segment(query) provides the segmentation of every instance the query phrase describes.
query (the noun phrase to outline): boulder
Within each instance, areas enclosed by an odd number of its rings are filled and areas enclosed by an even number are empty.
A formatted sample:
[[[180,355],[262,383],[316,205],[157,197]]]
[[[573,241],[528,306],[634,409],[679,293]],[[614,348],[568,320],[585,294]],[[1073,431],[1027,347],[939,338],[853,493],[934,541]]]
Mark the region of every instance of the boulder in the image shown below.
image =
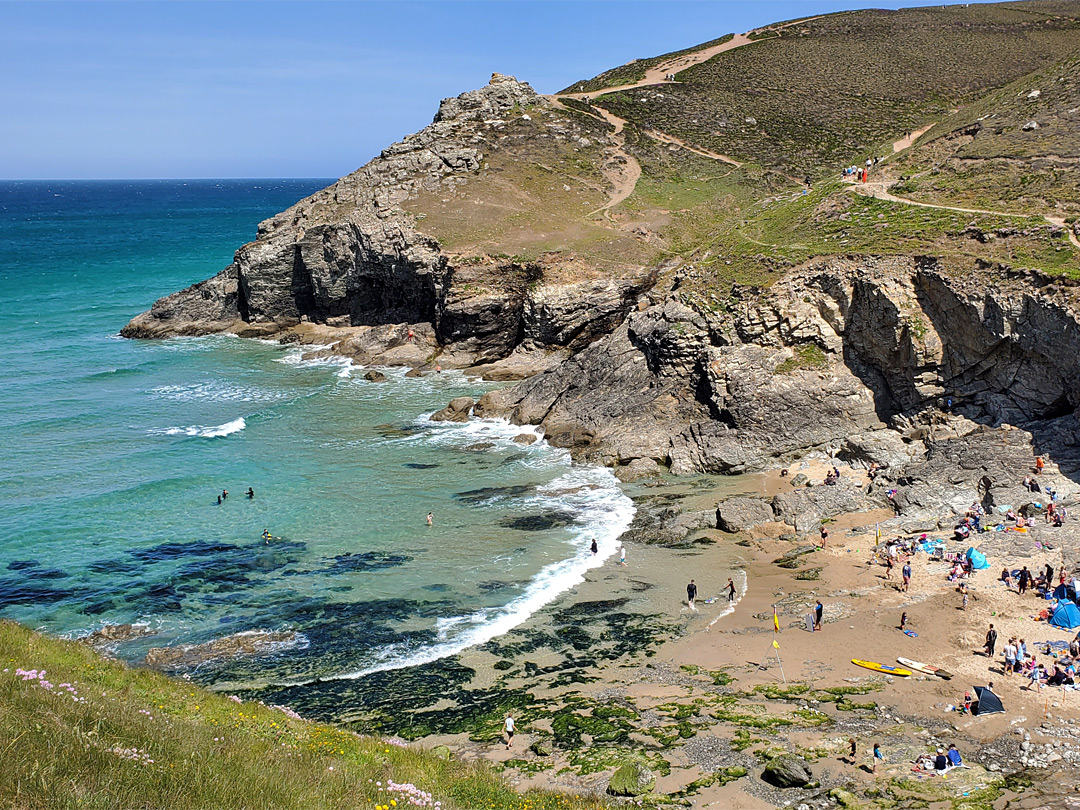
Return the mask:
[[[660,473],[660,467],[652,458],[636,458],[627,465],[616,468],[615,473],[616,477],[623,483],[630,483],[646,477],[658,476]]]
[[[769,503],[763,499],[738,496],[725,500],[719,504],[716,511],[716,526],[723,531],[733,533],[743,531],[776,519],[773,510]]]
[[[552,755],[553,751],[550,740],[542,739],[537,739],[529,747],[529,751],[540,757],[548,757]]]
[[[813,779],[813,775],[809,766],[803,758],[790,754],[784,754],[770,761],[766,766],[763,772],[762,777],[765,781],[775,786],[782,788],[802,787],[810,783]]]
[[[627,761],[619,767],[611,777],[607,789],[607,793],[615,796],[636,797],[649,792],[654,786],[656,782],[656,776],[641,760],[633,759]]]
[[[447,407],[437,412],[430,417],[430,420],[436,422],[447,422],[464,423],[468,421],[475,402],[471,397],[458,397],[451,400]]]
[[[79,639],[80,642],[92,645],[99,645],[115,643],[154,635],[158,632],[145,625],[139,624],[120,624],[118,625],[106,625],[90,634]]]
[[[419,378],[424,376],[422,371],[418,368],[413,367],[403,375],[407,378]]]
[[[449,747],[445,745],[437,745],[431,751],[432,755],[439,759],[448,760],[452,759],[452,753]]]
[[[386,380],[386,376],[377,370],[373,369],[368,371],[364,374],[364,379],[371,382],[382,382]]]
[[[512,439],[513,442],[522,445],[531,445],[537,441],[536,435],[531,433],[520,433]]]

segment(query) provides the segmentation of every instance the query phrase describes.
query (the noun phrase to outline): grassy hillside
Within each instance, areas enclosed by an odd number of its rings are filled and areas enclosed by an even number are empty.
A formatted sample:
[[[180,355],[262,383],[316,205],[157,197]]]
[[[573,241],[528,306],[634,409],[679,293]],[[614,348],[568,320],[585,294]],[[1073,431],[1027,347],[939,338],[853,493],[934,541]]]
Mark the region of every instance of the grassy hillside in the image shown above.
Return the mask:
[[[558,92],[561,93],[570,93],[593,92],[607,88],[636,83],[645,77],[648,70],[666,61],[729,41],[733,38],[733,34],[727,34],[716,39],[685,49],[653,57],[635,59],[623,65],[607,70],[591,79],[580,81]]]
[[[724,53],[678,74],[679,82],[604,96],[604,104],[614,113],[645,128],[658,129],[705,148],[787,172],[800,178],[807,172],[819,177],[849,162],[879,151],[901,134],[947,115],[951,109],[1066,56],[1075,49],[1080,35],[1080,7],[1072,6],[1072,17],[1025,7],[974,4],[893,11],[872,10],[841,13],[797,23],[753,44]]]
[[[214,695],[150,671],[132,669],[104,659],[80,644],[49,639],[10,622],[0,622],[0,739],[5,742],[0,764],[0,806],[20,810],[70,808],[166,808],[173,810],[300,808],[395,808],[414,806],[447,808],[498,808],[566,810],[603,807],[597,800],[533,791],[521,795],[488,769],[441,758],[432,753],[298,719],[276,709]]]
[[[1080,215],[1080,52],[1004,87],[945,119],[922,137],[915,148],[898,161],[898,169],[908,177],[893,189],[895,193],[917,200],[948,205],[1076,217]]]

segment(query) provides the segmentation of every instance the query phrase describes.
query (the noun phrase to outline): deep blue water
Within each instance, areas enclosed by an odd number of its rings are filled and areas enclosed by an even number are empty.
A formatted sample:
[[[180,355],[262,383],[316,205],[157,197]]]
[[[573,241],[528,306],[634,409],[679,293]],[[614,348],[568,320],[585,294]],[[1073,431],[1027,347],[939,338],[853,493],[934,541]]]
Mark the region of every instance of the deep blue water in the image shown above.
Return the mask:
[[[480,395],[488,386],[452,372],[411,381],[394,369],[387,384],[370,383],[345,362],[303,360],[298,349],[227,337],[142,341],[122,340],[116,332],[156,298],[210,276],[228,264],[235,249],[255,236],[257,223],[327,184],[326,180],[0,182],[0,461],[0,614],[54,633],[77,635],[111,623],[144,622],[155,635],[117,647],[120,656],[138,661],[149,647],[196,642],[251,630],[296,630],[296,639],[257,662],[261,679],[280,682],[339,676],[433,660],[504,632],[550,601],[611,552],[633,509],[607,470],[572,467],[567,454],[541,442],[525,448],[509,440],[522,430],[495,421],[462,426],[428,423],[425,416],[456,395]],[[215,662],[201,677],[242,681],[252,662]],[[597,535],[603,553],[594,559],[587,551],[587,536]],[[219,507],[215,497],[224,488],[231,496]]]

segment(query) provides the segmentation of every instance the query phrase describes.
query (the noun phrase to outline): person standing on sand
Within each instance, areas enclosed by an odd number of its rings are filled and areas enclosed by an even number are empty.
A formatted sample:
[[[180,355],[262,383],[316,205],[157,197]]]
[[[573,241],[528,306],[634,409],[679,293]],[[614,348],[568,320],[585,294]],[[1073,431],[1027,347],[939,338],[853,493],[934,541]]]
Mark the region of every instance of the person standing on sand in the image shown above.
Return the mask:
[[[855,738],[849,738],[850,752],[850,764],[855,765],[856,763],[857,751],[857,747]]]
[[[727,586],[728,590],[728,603],[733,602],[735,598],[736,590],[732,578],[729,577]]]
[[[992,622],[986,635],[984,649],[987,657],[993,658],[995,654],[995,650],[998,634],[993,625]]]
[[[515,724],[511,715],[507,714],[504,721],[504,727],[507,739],[506,745],[506,749],[510,751],[515,731]]]
[[[828,529],[824,525],[820,529],[821,548],[824,549],[827,547],[827,543],[829,535]]]
[[[696,610],[695,602],[697,593],[697,586],[692,578],[690,582],[687,586],[687,594],[688,606],[690,610]]]
[[[908,592],[912,569],[909,562],[906,561],[902,569],[902,592]]]
[[[903,631],[906,630],[907,620],[907,615],[906,611],[902,612],[899,629]]]
[[[815,607],[815,613],[814,628],[816,632],[822,630],[823,610],[823,606],[820,600],[817,600]]]
[[[879,761],[884,765],[884,758],[878,743],[875,743],[873,747],[872,768],[872,773],[877,774],[877,765]]]
[[[620,549],[620,558],[619,562],[622,567],[626,567],[626,550],[624,545]]]

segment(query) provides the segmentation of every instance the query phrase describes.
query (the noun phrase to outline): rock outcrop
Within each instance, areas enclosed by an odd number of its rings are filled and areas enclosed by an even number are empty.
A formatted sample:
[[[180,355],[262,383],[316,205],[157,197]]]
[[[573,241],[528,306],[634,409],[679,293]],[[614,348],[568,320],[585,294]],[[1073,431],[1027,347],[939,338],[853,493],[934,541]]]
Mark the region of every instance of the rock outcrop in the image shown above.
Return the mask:
[[[652,269],[627,265],[602,277],[574,278],[565,265],[573,259],[556,255],[533,260],[494,258],[474,249],[464,255],[445,250],[437,239],[425,233],[423,218],[404,206],[421,195],[450,194],[482,175],[491,150],[514,148],[514,138],[525,139],[518,151],[528,151],[528,138],[572,140],[602,149],[608,127],[586,116],[557,108],[526,84],[496,73],[487,87],[443,101],[432,124],[392,146],[362,168],[259,225],[257,240],[238,249],[232,264],[215,277],[161,299],[120,331],[127,338],[150,338],[229,331],[245,336],[265,336],[305,323],[358,330],[335,349],[361,361],[419,365],[439,355],[444,368],[489,363],[505,358],[517,348],[578,350],[614,329],[656,279]],[[408,348],[427,346],[425,353],[402,351],[408,323],[416,334]],[[504,118],[515,115],[524,133],[507,135]],[[547,118],[533,121],[538,110]]]

